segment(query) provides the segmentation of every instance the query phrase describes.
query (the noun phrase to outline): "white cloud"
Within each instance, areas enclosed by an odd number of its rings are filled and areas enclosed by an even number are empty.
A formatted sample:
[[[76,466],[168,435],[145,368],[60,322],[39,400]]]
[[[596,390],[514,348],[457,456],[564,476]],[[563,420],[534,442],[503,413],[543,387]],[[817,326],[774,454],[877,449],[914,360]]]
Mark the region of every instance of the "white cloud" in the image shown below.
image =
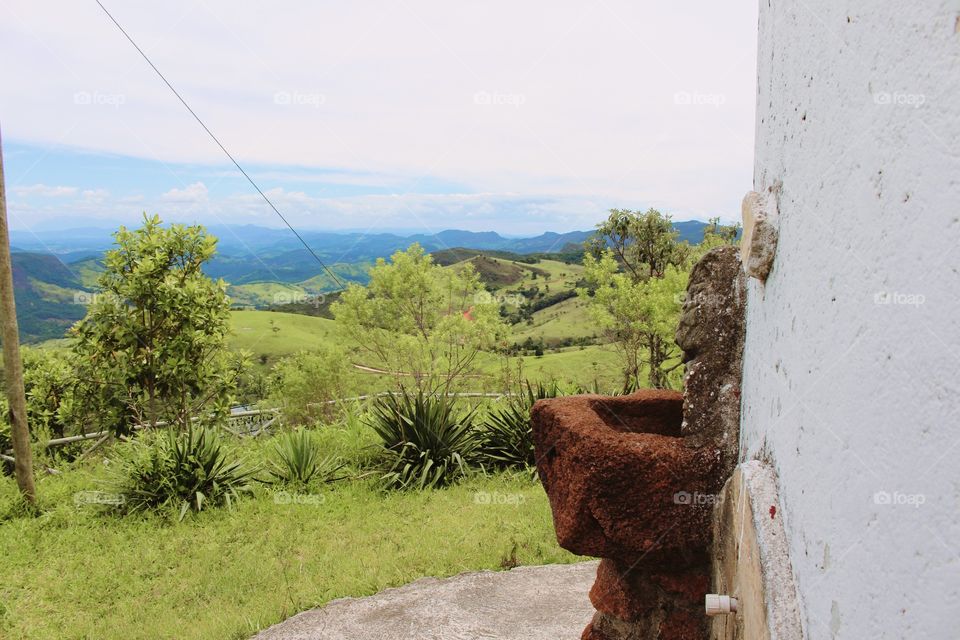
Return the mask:
[[[741,196],[751,187],[755,96],[756,3],[720,3],[704,0],[668,4],[657,0],[606,0],[599,2],[450,3],[439,0],[303,3],[279,10],[218,0],[203,3],[175,0],[166,4],[117,7],[115,15],[239,160],[247,165],[335,169],[342,184],[364,183],[364,176],[426,176],[458,184],[479,194],[508,193],[534,199],[548,193],[555,201],[604,202],[633,207],[659,205],[681,217],[737,213]],[[6,20],[0,21],[0,100],[5,106],[5,132],[21,140],[160,159],[165,162],[222,163],[224,157],[96,6],[59,0],[45,3],[9,0]],[[123,95],[123,101],[76,103],[75,94]],[[197,207],[204,201],[191,188],[174,190]]]
[[[174,203],[180,203],[192,205],[198,205],[205,204],[208,200],[208,190],[206,186],[203,182],[195,182],[183,188],[184,189],[173,188],[161,195],[162,200]]]
[[[73,196],[77,194],[78,190],[76,187],[62,186],[50,186],[42,184],[36,184],[28,186],[19,186],[11,188],[11,192],[18,196],[25,197],[34,196],[38,197],[55,198]]]

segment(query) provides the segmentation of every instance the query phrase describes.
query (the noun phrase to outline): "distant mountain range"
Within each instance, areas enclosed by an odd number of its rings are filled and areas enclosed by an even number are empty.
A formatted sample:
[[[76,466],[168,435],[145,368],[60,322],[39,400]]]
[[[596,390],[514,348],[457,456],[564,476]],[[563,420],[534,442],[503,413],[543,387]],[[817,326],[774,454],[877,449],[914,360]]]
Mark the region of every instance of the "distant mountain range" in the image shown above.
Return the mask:
[[[112,247],[111,229],[80,228],[31,232],[11,231],[15,290],[22,337],[26,341],[38,341],[63,335],[66,328],[85,313],[83,292],[91,291],[102,268],[100,261],[104,252]],[[335,283],[290,231],[249,225],[233,226],[208,226],[208,231],[219,238],[217,256],[204,268],[209,276],[226,280],[231,285],[228,291],[237,304],[268,306],[283,298],[303,293],[319,293],[335,289]],[[526,238],[507,238],[495,232],[448,230],[434,234],[344,233],[301,231],[301,236],[311,248],[337,275],[341,281],[366,283],[369,264],[417,242],[428,252],[447,252],[454,249],[468,249],[520,255],[582,252],[582,243],[592,235],[593,231],[549,232]],[[698,221],[673,223],[682,241],[701,242],[706,223]]]
[[[459,230],[447,230],[434,234],[401,235],[392,233],[338,233],[306,230],[299,233],[315,253],[332,262],[350,262],[367,261],[404,249],[414,242],[420,243],[427,251],[460,248],[507,251],[520,254],[561,252],[585,241],[594,231],[546,232],[534,237],[508,238],[494,232],[478,232]],[[15,251],[53,253],[67,263],[101,253],[112,246],[112,230],[90,228],[32,231],[11,230],[11,243]],[[251,254],[273,258],[282,254],[304,250],[297,238],[288,230],[246,225],[209,226],[208,231],[219,238],[218,251],[222,257],[250,258]],[[701,240],[706,223],[699,221],[674,222],[681,239],[695,244]],[[288,260],[295,263],[295,256]]]

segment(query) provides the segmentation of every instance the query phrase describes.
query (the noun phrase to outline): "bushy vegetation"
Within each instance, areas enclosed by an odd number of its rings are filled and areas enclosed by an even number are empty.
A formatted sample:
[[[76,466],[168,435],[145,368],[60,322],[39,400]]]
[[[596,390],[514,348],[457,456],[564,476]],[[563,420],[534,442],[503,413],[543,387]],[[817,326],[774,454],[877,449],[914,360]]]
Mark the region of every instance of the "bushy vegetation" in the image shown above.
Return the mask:
[[[243,358],[226,351],[226,336],[229,329],[229,302],[224,281],[212,281],[201,269],[214,255],[217,240],[199,226],[162,225],[158,216],[144,216],[143,227],[131,231],[123,227],[114,235],[116,248],[106,253],[98,288],[85,318],[72,328],[73,365],[76,370],[78,404],[102,426],[120,434],[129,433],[134,424],[168,422],[184,427],[195,417],[222,417],[229,408],[231,394],[243,367]]]
[[[682,383],[682,364],[674,338],[690,269],[707,250],[726,242],[735,242],[740,226],[723,227],[716,218],[706,228],[704,242],[695,246],[677,240],[679,235],[668,216],[654,209],[643,212],[615,208],[604,223],[599,224],[584,260],[586,286],[579,288],[579,295],[588,302],[592,319],[606,335],[621,357],[624,386],[648,386],[652,388],[679,388]],[[646,369],[647,380],[641,380],[641,372]]]
[[[343,350],[334,345],[321,345],[316,351],[302,351],[279,361],[272,370],[270,380],[270,394],[266,404],[281,409],[285,420],[288,424],[312,424],[318,420],[330,421],[343,410],[339,400],[348,396],[354,391],[347,369],[347,359]]]
[[[120,450],[122,454],[118,462],[119,470],[116,478],[111,485],[118,493],[117,507],[125,513],[139,513],[147,511],[173,511],[181,521],[188,511],[199,512],[206,508],[223,505],[232,507],[242,495],[250,492],[253,471],[237,460],[216,432],[200,427],[190,427],[183,431],[168,430],[160,434],[142,434]]]
[[[414,244],[406,251],[394,253],[389,263],[380,258],[370,272],[370,283],[365,287],[352,284],[332,307],[337,324],[358,351],[370,359],[369,364],[393,377],[396,389],[428,393],[453,391],[475,373],[479,354],[494,345],[504,330],[498,305],[489,301],[479,277],[469,266],[457,269],[444,268],[434,264],[419,245]]]
[[[381,478],[386,487],[400,489],[423,489],[444,486],[468,474],[478,445],[478,435],[475,426],[475,410],[459,411],[452,400],[444,395],[402,392],[378,398],[371,410],[370,425],[382,439],[386,458],[386,469]]]
[[[333,456],[324,456],[321,447],[310,430],[304,429],[286,433],[277,437],[267,471],[273,483],[297,489],[305,489],[316,483],[325,483],[333,481],[337,472],[344,468],[345,463]]]
[[[503,406],[491,409],[480,435],[479,450],[484,461],[494,468],[522,468],[533,469],[536,464],[530,412],[536,400],[558,397],[560,391],[556,383],[546,384],[539,382],[535,385],[527,381],[521,385],[516,395],[507,398]]]

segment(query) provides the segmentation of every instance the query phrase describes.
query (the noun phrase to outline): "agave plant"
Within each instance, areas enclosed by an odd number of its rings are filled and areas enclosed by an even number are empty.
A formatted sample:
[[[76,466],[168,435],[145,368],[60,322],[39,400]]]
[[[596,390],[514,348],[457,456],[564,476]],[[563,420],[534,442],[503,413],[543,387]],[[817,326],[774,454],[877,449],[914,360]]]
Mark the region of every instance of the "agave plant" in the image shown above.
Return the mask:
[[[474,427],[475,408],[461,414],[456,410],[453,400],[445,396],[403,393],[378,398],[371,410],[369,424],[381,438],[387,454],[387,468],[381,479],[387,487],[399,489],[423,489],[446,485],[467,474],[478,443],[476,431]]]
[[[191,427],[181,432],[170,431],[159,437],[146,434],[133,441],[126,457],[121,460],[119,476],[113,484],[120,496],[120,508],[127,512],[139,512],[172,508],[177,510],[181,521],[188,511],[198,512],[207,507],[225,505],[230,508],[241,495],[251,490],[252,471],[245,468],[241,462],[231,458],[217,432],[207,429]]]
[[[506,405],[490,412],[480,435],[480,456],[484,463],[496,468],[534,468],[536,463],[530,414],[533,405],[537,400],[556,397],[561,393],[555,382],[545,386],[541,381],[535,386],[528,382],[521,384],[519,391],[507,401]]]
[[[333,480],[336,472],[346,465],[333,456],[322,457],[319,447],[311,432],[305,429],[284,434],[277,438],[274,449],[274,457],[270,461],[267,470],[274,483],[304,488],[314,481],[329,482]]]

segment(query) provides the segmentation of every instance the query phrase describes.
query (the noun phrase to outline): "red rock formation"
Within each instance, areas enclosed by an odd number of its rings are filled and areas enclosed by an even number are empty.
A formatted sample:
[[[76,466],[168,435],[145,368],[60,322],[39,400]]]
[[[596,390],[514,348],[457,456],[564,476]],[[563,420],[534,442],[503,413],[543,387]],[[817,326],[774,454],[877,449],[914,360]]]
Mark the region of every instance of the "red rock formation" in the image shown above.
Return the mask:
[[[598,612],[583,634],[585,640],[699,640],[707,637],[707,622],[701,605],[709,584],[709,550],[714,499],[736,461],[743,315],[743,278],[735,247],[725,247],[709,252],[694,268],[677,336],[688,366],[685,394],[666,390],[643,390],[627,396],[611,397],[588,395],[542,400],[534,405],[532,416],[538,471],[550,501],[559,545],[575,553],[603,558],[589,598]]]

